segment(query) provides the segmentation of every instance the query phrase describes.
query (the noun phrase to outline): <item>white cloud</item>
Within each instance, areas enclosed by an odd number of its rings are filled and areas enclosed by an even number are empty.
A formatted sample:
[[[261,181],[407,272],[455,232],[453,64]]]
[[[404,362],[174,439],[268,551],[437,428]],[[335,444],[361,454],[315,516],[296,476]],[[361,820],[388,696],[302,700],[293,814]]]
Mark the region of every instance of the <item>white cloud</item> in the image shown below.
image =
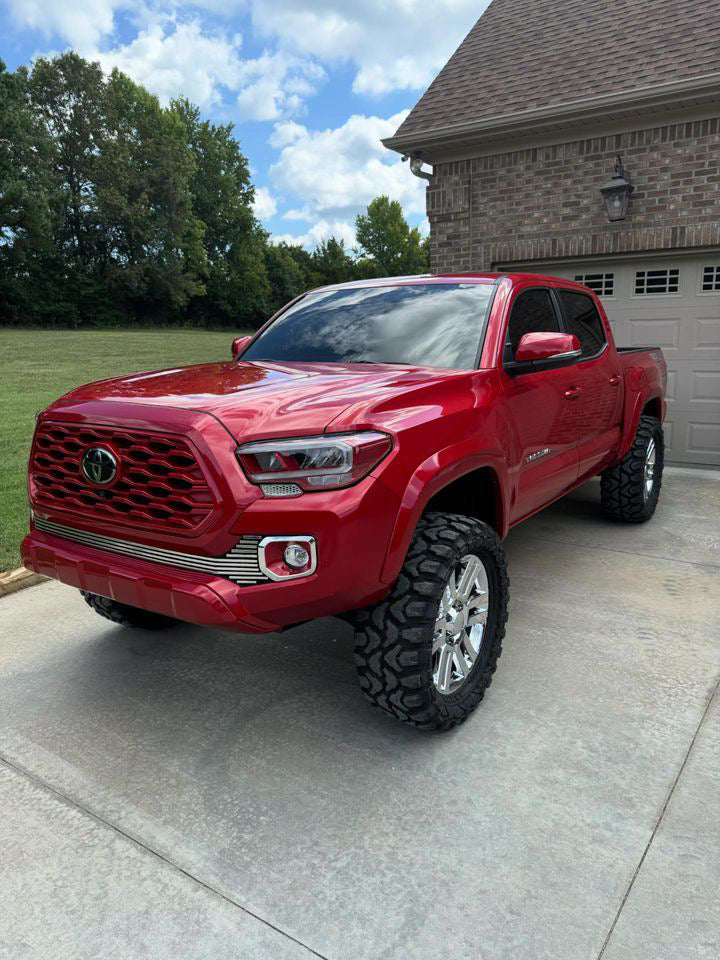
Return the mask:
[[[306,97],[312,94],[325,77],[325,72],[319,65],[307,59],[280,52],[274,53],[264,52],[260,57],[242,62],[238,78],[242,88],[236,100],[241,119],[262,120],[273,120],[301,111]]]
[[[242,59],[240,55],[242,40],[240,34],[228,35],[221,31],[205,32],[198,19],[177,23],[173,16],[157,11],[151,14],[149,21],[128,44],[92,54],[107,70],[117,67],[156,94],[165,104],[173,97],[183,95],[204,108],[219,102],[228,91],[236,95],[235,118],[241,120],[276,120],[304,110],[304,103],[326,76],[321,66],[305,57],[283,52],[265,52],[257,58]]]
[[[11,14],[16,23],[24,27],[37,30],[46,37],[57,35],[66,40],[82,53],[94,47],[102,37],[111,34],[114,28],[114,12],[125,4],[122,0],[74,0],[68,3],[61,0],[9,0],[8,5]]]
[[[327,240],[331,237],[345,242],[346,248],[351,249],[355,244],[355,233],[354,226],[347,221],[339,220],[330,221],[322,219],[317,222],[305,233],[301,235],[283,234],[271,237],[274,243],[284,242],[303,246],[312,251],[318,244]]]
[[[241,82],[242,64],[239,55],[241,37],[204,33],[199,22],[194,20],[186,23],[162,22],[151,23],[128,44],[95,55],[106,70],[117,67],[155,94],[164,102],[182,94],[201,106],[207,106],[220,100],[222,87],[236,89]]]
[[[294,121],[289,121],[275,124],[273,132],[268,141],[270,145],[276,148],[282,148],[304,137],[307,133],[306,127]]]
[[[349,61],[357,67],[353,88],[358,93],[377,95],[400,89],[420,89],[429,84],[488,4],[489,0],[366,0],[361,3],[354,0],[252,0],[251,7],[254,26],[260,34],[277,42],[280,48],[312,56],[326,63]]]
[[[254,204],[257,217],[267,219],[278,213],[278,196],[287,197],[291,208],[283,216],[309,230],[294,239],[311,246],[333,234],[353,242],[355,216],[379,193],[400,201],[407,216],[422,217],[425,209],[425,182],[413,177],[398,157],[383,148],[380,139],[393,134],[407,113],[389,117],[354,115],[335,128],[315,130],[294,120],[307,112],[307,102],[335,67],[351,67],[356,94],[378,96],[398,89],[418,90],[429,83],[485,8],[487,0],[319,0],[73,0],[5,0],[16,23],[52,38],[58,37],[85,56],[100,60],[106,69],[117,66],[164,100],[183,94],[220,119],[275,121],[269,143],[279,154],[271,170],[273,192],[260,187]],[[254,39],[266,44],[263,52],[248,59],[242,57],[238,23],[247,34],[252,24]],[[118,13],[123,13],[123,41],[127,27],[135,27],[125,43],[118,38]],[[340,104],[348,94],[339,90]]]
[[[277,211],[277,201],[266,187],[259,187],[255,189],[255,198],[253,204],[253,209],[256,217],[260,220],[265,220],[271,218]]]
[[[218,103],[229,90],[237,96],[236,116],[241,120],[276,120],[304,112],[306,102],[325,78],[325,70],[312,57],[284,48],[264,52],[258,57],[243,60],[240,54],[241,35],[206,26],[208,17],[201,21],[196,5],[177,0],[148,0],[139,4],[126,0],[22,0],[7,0],[14,20],[21,27],[38,30],[47,37],[57,36],[88,58],[99,61],[106,70],[117,67],[155,94],[165,103],[180,94],[205,107]],[[122,9],[130,10],[136,33],[124,44],[113,43],[116,27],[116,13]],[[183,20],[182,7],[193,12]],[[232,4],[222,12],[230,15]]]
[[[349,62],[355,69],[353,88],[357,94],[380,95],[399,89],[420,90],[432,80],[489,2],[484,0],[362,0],[206,0],[6,0],[15,22],[49,37],[57,36],[86,56],[101,54],[104,61],[124,66],[126,71],[165,98],[183,91],[204,104],[213,102],[219,85],[239,92],[239,106],[244,119],[275,119],[302,112],[305,100],[316,90],[324,75],[323,67]],[[237,39],[199,30],[198,17],[236,21],[249,10],[255,34],[269,44],[268,50],[254,60],[243,62],[240,80],[233,79],[237,68]],[[108,51],[106,46],[113,41],[118,11],[125,11],[138,30],[134,40]],[[184,18],[189,21],[169,30],[164,27]]]
[[[425,214],[425,182],[412,176],[406,164],[382,146],[381,138],[392,134],[406,116],[405,111],[385,119],[354,115],[338,128],[312,132],[298,123],[277,125],[271,142],[275,145],[283,144],[277,162],[271,167],[270,175],[280,190],[298,197],[301,208],[289,211],[286,218],[324,221],[354,216],[379,194],[385,194],[401,203],[406,214]]]

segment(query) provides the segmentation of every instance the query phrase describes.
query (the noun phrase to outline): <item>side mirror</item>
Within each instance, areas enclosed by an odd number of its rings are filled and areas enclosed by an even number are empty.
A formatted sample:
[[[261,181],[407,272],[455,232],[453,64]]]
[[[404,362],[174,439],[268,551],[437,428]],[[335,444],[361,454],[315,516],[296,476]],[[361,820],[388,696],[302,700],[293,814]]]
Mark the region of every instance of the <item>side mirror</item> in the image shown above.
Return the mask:
[[[516,350],[513,361],[505,366],[509,372],[522,372],[535,369],[543,369],[555,365],[560,365],[574,360],[581,356],[581,346],[577,337],[572,334],[547,332],[535,332],[522,335]]]
[[[252,339],[252,336],[245,336],[234,339],[232,342],[231,351],[233,359],[237,358],[249,344]]]

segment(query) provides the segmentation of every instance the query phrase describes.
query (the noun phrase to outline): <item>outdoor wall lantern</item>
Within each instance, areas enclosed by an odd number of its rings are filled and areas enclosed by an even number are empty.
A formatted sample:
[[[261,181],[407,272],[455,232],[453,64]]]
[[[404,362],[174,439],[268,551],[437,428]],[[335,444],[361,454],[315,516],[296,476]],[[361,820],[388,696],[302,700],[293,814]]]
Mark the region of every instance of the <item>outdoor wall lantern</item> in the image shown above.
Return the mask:
[[[621,157],[617,155],[615,163],[614,172],[610,180],[599,188],[607,209],[607,217],[610,222],[624,220],[626,216],[630,197],[634,190],[634,186],[629,180],[624,169]]]
[[[430,182],[433,176],[430,172],[423,170],[423,166],[424,162],[421,155],[422,151],[416,151],[412,154],[402,156],[402,162],[410,160],[410,169],[414,176],[424,179]]]

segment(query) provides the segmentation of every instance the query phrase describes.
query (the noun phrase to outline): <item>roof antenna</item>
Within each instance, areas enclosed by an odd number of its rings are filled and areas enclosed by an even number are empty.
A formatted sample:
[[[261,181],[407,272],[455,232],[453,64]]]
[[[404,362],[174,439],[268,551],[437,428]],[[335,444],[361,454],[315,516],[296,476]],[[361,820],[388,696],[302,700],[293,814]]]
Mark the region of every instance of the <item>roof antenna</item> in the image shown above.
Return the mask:
[[[424,162],[421,157],[421,151],[414,151],[411,155],[402,155],[402,162],[410,160],[410,170],[416,177],[424,179],[429,182],[432,180],[433,174],[422,169]]]

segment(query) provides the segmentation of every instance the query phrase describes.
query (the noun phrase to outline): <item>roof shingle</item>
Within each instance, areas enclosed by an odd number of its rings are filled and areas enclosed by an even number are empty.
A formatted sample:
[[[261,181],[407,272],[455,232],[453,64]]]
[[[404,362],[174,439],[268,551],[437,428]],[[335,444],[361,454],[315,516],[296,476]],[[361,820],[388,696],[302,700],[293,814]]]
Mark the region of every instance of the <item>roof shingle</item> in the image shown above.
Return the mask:
[[[565,104],[607,93],[636,90],[668,82],[720,72],[720,0],[494,0],[397,131],[396,136],[430,131],[494,117],[508,116],[528,110]]]

